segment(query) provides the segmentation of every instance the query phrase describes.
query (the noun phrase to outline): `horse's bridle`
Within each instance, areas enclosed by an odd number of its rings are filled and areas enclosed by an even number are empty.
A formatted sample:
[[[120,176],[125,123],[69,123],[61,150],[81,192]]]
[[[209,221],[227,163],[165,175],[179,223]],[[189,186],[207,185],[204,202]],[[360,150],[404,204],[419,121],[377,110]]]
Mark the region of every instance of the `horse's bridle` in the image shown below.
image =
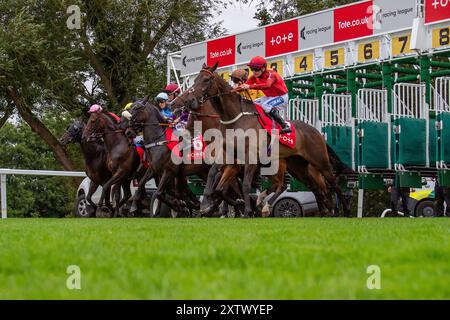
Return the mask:
[[[242,116],[258,116],[260,115],[256,112],[244,112],[243,109],[243,98],[241,95],[240,100],[241,98],[240,108],[240,112],[234,119],[227,121],[220,120],[220,123],[226,125],[232,124],[239,120]],[[206,93],[199,98],[195,97],[195,95],[193,96],[197,99],[198,103],[202,104],[209,100],[213,98],[221,97],[229,94],[238,93],[234,90],[231,90],[227,92],[220,92],[216,95],[208,96]],[[211,76],[211,80],[206,92],[210,89],[212,85],[212,81],[215,77],[214,73],[207,69],[203,69],[199,72],[205,72],[209,75]],[[194,88],[189,89],[189,93],[193,94],[194,92]]]
[[[158,126],[164,129],[162,134],[155,138],[153,142],[144,145],[145,149],[149,149],[158,146],[162,146],[172,141],[166,140],[158,142],[158,140],[162,137],[166,135],[166,131],[171,125],[170,123],[158,122],[154,123],[140,122],[133,120],[133,114],[131,114],[131,118],[129,120],[129,124],[132,128],[133,130],[138,131],[143,131],[145,126]],[[134,110],[138,110],[140,109],[148,107],[140,102],[135,102],[137,108]],[[154,107],[156,110],[156,107],[149,105],[150,107]],[[156,111],[159,112],[159,110]]]
[[[92,132],[86,139],[87,142],[91,142],[95,141],[100,142],[104,142],[103,137],[109,134],[123,133],[126,131],[122,129],[120,129],[109,131],[97,132],[98,128],[98,123],[99,119],[96,120],[95,127],[94,127]]]

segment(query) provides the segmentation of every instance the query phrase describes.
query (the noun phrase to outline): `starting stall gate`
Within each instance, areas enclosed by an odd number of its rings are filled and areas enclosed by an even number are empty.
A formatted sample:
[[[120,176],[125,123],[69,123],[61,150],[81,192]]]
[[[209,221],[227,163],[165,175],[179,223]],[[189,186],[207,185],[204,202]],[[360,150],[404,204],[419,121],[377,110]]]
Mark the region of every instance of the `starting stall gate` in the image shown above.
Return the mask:
[[[287,114],[287,120],[299,120],[304,122],[314,127],[318,128],[319,124],[318,119],[319,121],[319,101],[315,99],[301,99],[297,97],[289,100],[289,108]]]
[[[218,73],[226,80],[233,70],[245,68],[250,58],[259,55],[266,55],[268,65],[284,77],[289,93],[289,106],[285,117],[290,120],[301,120],[315,127],[322,132],[328,144],[355,173],[346,177],[358,182],[359,193],[358,216],[362,216],[362,201],[363,189],[385,189],[387,183],[395,182],[400,187],[421,187],[423,177],[438,178],[441,185],[450,187],[450,1],[404,0],[388,1],[380,0],[375,1],[364,1],[283,22],[275,26],[269,25],[250,31],[183,47],[180,53],[170,55],[172,67],[178,63],[181,69],[174,73],[176,80],[189,86],[204,63],[211,65],[220,61]],[[345,29],[332,27],[337,25],[341,26],[346,20],[366,17],[368,11],[374,14],[375,28],[364,28],[356,24]],[[400,15],[385,15],[381,12],[396,12]],[[288,44],[276,39],[283,39],[283,34]],[[168,82],[172,78],[168,69]],[[318,31],[321,25],[329,26]],[[230,55],[222,59],[221,54]]]
[[[326,141],[333,149],[344,163],[349,167],[354,169],[354,129],[352,113],[352,95],[326,94],[322,95],[322,114],[321,127]]]
[[[391,142],[390,119],[387,106],[387,90],[367,89],[360,89],[358,92],[357,113],[356,117],[357,121],[357,141],[356,155],[358,166],[358,173],[363,174],[369,173],[369,170],[386,170],[391,169],[391,159],[390,148]]]
[[[450,78],[446,77],[440,77],[436,79],[435,86],[435,95],[434,97],[436,112],[437,147],[436,152],[436,165],[438,172],[439,183],[442,186],[450,187],[450,174],[449,170],[450,162]]]

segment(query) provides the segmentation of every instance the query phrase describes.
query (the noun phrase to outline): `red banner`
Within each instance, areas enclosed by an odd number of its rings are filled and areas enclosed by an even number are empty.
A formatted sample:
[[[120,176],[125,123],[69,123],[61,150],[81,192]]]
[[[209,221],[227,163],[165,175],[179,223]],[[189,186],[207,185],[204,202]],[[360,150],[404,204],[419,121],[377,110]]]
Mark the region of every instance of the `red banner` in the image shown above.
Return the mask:
[[[354,5],[336,9],[334,11],[334,41],[337,42],[373,35],[373,1],[369,1],[367,2],[361,3]]]
[[[450,0],[426,0],[425,3],[425,23],[430,23],[439,21],[447,19],[450,19]]]
[[[235,64],[235,36],[231,36],[224,38],[207,42],[207,64],[210,66],[214,65],[217,62],[219,62],[219,67],[229,66]]]
[[[265,33],[266,57],[269,57],[282,54],[291,52],[298,51],[298,19],[266,27]]]

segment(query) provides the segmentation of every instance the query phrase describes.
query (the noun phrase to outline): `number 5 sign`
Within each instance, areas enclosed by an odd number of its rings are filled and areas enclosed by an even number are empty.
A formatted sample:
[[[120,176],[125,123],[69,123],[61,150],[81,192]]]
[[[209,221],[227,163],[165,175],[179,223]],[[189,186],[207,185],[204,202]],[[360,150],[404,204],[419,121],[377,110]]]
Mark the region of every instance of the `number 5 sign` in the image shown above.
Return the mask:
[[[325,53],[325,68],[330,68],[337,67],[345,65],[345,49],[343,48],[334,48],[336,49],[326,50]]]

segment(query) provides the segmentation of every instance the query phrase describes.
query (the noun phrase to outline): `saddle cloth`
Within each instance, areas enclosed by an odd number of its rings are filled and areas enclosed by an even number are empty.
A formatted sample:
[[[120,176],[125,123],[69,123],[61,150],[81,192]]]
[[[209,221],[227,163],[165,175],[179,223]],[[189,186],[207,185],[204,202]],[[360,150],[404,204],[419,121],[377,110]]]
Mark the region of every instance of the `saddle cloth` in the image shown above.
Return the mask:
[[[206,145],[205,146],[204,140],[202,135],[199,135],[193,138],[190,143],[189,148],[182,150],[179,149],[180,141],[178,140],[178,136],[173,133],[173,128],[168,128],[166,131],[166,140],[168,141],[167,146],[177,157],[182,158],[185,153],[188,152],[187,159],[191,161],[198,159],[204,159],[204,153]]]
[[[146,169],[150,167],[150,165],[149,160],[148,162],[146,158],[145,149],[140,145],[135,145],[135,147],[140,159],[140,161],[143,167]]]
[[[258,120],[263,129],[266,130],[269,135],[272,135],[272,129],[280,130],[281,126],[270,118],[264,111],[260,105],[255,103],[255,107],[259,115]],[[280,143],[291,149],[295,149],[296,137],[295,129],[289,121],[286,121],[291,128],[293,132],[279,135],[279,139]]]

